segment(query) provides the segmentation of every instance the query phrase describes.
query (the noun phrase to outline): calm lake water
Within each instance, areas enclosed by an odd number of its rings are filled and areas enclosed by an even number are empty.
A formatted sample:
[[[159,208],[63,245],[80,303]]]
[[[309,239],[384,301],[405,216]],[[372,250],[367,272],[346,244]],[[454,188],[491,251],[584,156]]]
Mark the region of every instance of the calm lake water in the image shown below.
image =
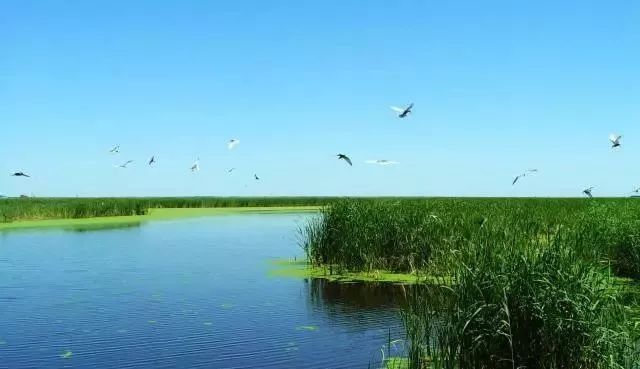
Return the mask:
[[[404,339],[391,287],[372,284],[338,284],[321,281],[269,276],[270,260],[303,255],[297,241],[297,229],[309,215],[293,214],[245,214],[162,221],[117,229],[82,231],[56,230],[0,232],[0,368],[358,368],[379,368],[380,349],[387,341],[390,329],[392,339]]]

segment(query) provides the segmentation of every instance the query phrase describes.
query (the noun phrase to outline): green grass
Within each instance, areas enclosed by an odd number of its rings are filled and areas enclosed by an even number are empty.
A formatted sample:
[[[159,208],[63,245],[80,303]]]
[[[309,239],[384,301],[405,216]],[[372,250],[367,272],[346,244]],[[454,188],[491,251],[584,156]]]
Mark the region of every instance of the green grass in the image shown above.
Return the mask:
[[[302,229],[302,245],[312,266],[340,275],[385,270],[390,272],[428,275],[426,288],[415,289],[401,312],[407,335],[407,365],[411,368],[637,368],[640,361],[640,327],[637,279],[640,275],[640,202],[632,199],[361,199],[339,201],[326,207]]]
[[[0,231],[7,230],[14,230],[40,228],[59,228],[70,229],[80,231],[87,230],[117,228],[131,227],[138,226],[144,222],[155,220],[168,220],[186,217],[193,217],[234,214],[253,213],[262,213],[317,212],[320,207],[312,206],[284,206],[280,207],[252,207],[230,208],[163,208],[149,209],[145,215],[116,216],[85,218],[48,219],[42,220],[29,220],[17,221],[9,223],[0,223]]]
[[[146,215],[149,209],[176,208],[245,208],[322,206],[336,200],[335,198],[323,197],[167,197],[165,198],[14,198],[0,199],[0,223],[8,223],[16,221],[56,219],[74,219],[100,217]]]

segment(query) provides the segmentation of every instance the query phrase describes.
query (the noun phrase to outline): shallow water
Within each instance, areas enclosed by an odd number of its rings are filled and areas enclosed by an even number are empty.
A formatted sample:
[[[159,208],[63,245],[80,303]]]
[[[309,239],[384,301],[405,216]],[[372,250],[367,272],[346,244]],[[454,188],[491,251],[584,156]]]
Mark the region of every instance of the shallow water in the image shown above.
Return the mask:
[[[396,306],[401,293],[398,287],[356,283],[339,285],[323,281],[269,277],[270,259],[301,256],[296,230],[309,215],[283,214],[244,214],[153,222],[117,229],[94,229],[81,232],[66,230],[37,230],[0,233],[0,368],[323,368],[366,368],[380,359],[380,349],[389,339],[403,339]]]

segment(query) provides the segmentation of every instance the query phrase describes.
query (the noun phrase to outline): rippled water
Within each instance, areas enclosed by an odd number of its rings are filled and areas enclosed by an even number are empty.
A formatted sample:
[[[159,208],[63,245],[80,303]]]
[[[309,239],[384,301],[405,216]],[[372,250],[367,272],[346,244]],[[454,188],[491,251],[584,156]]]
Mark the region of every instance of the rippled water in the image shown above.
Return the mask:
[[[366,284],[336,284],[323,281],[268,277],[269,260],[302,255],[295,232],[307,215],[260,214],[222,216],[155,222],[118,229],[100,229],[82,232],[65,230],[54,230],[0,233],[0,368],[323,368],[366,368],[380,359],[380,348],[387,342],[390,331],[392,339],[403,338],[396,308],[397,287]]]

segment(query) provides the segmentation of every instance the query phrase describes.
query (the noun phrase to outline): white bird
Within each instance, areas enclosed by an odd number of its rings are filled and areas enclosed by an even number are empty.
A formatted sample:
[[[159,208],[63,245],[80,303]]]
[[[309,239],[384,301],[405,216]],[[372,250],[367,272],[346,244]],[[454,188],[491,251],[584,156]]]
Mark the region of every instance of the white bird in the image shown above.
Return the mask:
[[[372,164],[380,165],[383,166],[390,165],[399,164],[399,162],[390,160],[383,159],[379,159],[377,160],[366,160],[365,163]]]
[[[199,158],[197,158],[193,165],[192,165],[190,169],[192,172],[196,172],[200,170],[199,163]]]
[[[512,180],[512,185],[516,185],[515,184],[520,178],[524,177],[528,174],[533,173],[539,171],[536,169],[528,169],[523,173],[515,177],[513,181]]]
[[[391,106],[390,108],[397,113],[399,118],[404,118],[409,114],[412,112],[413,104],[412,102],[410,105],[404,108],[400,108],[395,106]]]
[[[622,137],[621,135],[617,135],[612,133],[611,135],[610,133],[609,139],[612,144],[612,146],[610,147],[615,148],[621,146],[620,140]]]
[[[227,146],[229,150],[231,150],[235,148],[240,142],[240,140],[236,139],[232,139],[228,141]]]
[[[119,151],[120,145],[117,145],[115,146],[108,152],[113,153],[119,153]]]
[[[120,168],[124,168],[126,169],[128,164],[132,163],[133,161],[134,160],[129,160],[124,163],[118,166]]]
[[[595,187],[590,187],[582,191],[583,193],[584,194],[588,196],[590,198],[594,197],[592,195],[592,191],[594,188]]]

